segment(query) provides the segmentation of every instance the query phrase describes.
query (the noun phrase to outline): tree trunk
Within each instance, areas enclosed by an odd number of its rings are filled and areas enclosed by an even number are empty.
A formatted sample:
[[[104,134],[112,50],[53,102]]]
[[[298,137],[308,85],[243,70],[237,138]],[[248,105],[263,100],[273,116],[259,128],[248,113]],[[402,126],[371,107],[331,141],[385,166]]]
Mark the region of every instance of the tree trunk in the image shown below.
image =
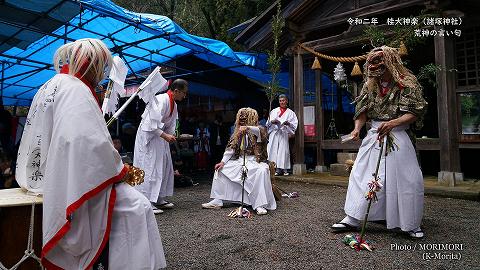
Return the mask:
[[[214,25],[213,25],[211,17],[207,10],[206,11],[205,7],[201,7],[201,10],[205,17],[205,19],[207,23],[208,28],[211,36],[211,38],[216,39],[217,34],[215,30]]]

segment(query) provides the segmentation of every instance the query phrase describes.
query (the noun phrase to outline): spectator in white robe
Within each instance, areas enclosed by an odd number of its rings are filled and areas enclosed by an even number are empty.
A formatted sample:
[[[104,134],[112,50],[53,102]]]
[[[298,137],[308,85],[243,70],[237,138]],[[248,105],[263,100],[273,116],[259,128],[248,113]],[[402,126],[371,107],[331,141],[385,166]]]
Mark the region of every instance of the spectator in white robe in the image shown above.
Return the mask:
[[[129,169],[123,165],[119,154],[114,147],[106,126],[94,89],[104,77],[105,68],[111,64],[112,58],[108,48],[98,39],[82,39],[62,46],[55,53],[54,61],[55,69],[60,72],[43,85],[35,95],[28,114],[19,150],[16,174],[17,180],[21,187],[31,192],[43,194],[43,230],[42,265],[49,269],[100,269],[100,266],[111,269],[158,269],[166,266],[163,249],[157,223],[150,204],[141,193],[122,181]],[[99,257],[107,257],[109,262],[98,262]],[[104,248],[108,241],[108,249]]]
[[[174,183],[174,173],[169,144],[176,141],[175,133],[178,116],[176,101],[181,101],[186,97],[188,90],[188,83],[182,79],[176,79],[170,86],[167,92],[158,95],[147,104],[140,123],[135,140],[134,157],[134,166],[141,168],[145,173],[145,181],[140,185],[136,186],[137,190],[144,194],[151,203],[156,215],[163,212],[160,208],[166,209],[174,207],[174,204],[165,200],[165,198],[173,195]]]
[[[268,130],[269,138],[268,149],[267,147],[269,161],[275,162],[277,169],[275,175],[283,174],[284,175],[289,175],[288,171],[291,167],[289,143],[289,138],[294,136],[296,130],[298,125],[298,120],[296,115],[292,110],[288,108],[288,100],[286,96],[282,94],[283,95],[279,95],[279,101],[280,107],[273,109],[270,113],[266,126]]]
[[[333,231],[343,231],[357,229],[366,212],[368,202],[365,198],[369,183],[375,170],[380,149],[378,142],[388,138],[386,147],[388,155],[381,158],[378,176],[384,187],[377,193],[378,201],[371,205],[368,221],[385,221],[387,229],[399,228],[409,234],[413,238],[421,238],[425,235],[420,226],[422,221],[423,211],[424,186],[423,179],[412,140],[414,136],[412,128],[422,128],[422,120],[427,104],[422,95],[422,88],[413,74],[403,65],[397,49],[385,46],[372,50],[368,55],[365,67],[365,83],[360,95],[356,98],[355,127],[351,134],[354,139],[358,141],[360,131],[367,121],[371,121],[371,127],[363,140],[350,175],[348,189],[344,208],[346,215],[344,219],[332,226]]]
[[[248,108],[241,108],[237,114],[234,132],[229,141],[221,162],[215,165],[216,175],[213,180],[211,192],[212,201],[202,204],[202,208],[211,209],[221,208],[224,201],[240,203],[244,192],[244,203],[251,206],[260,215],[267,214],[267,210],[276,210],[276,202],[273,194],[269,168],[266,151],[267,137],[266,131],[264,127],[258,126],[258,114],[254,109]],[[244,185],[244,189],[242,189],[242,176],[243,156],[245,155],[245,164],[248,170]],[[242,136],[247,136],[247,146],[245,151],[240,149]]]

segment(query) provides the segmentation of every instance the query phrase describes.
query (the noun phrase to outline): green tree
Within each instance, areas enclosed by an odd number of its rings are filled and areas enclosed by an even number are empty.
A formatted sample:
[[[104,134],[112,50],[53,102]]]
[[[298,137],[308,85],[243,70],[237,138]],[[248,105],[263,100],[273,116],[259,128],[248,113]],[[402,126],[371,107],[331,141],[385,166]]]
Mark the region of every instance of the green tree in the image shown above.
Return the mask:
[[[370,26],[365,29],[361,39],[368,41],[370,46],[377,47],[384,45],[398,48],[403,41],[405,45],[409,50],[414,50],[418,45],[426,43],[426,37],[419,37],[415,35],[415,31],[421,31],[423,25],[422,21],[426,18],[439,17],[441,13],[439,10],[422,10],[418,16],[410,16],[410,21],[415,20],[419,23],[399,26],[394,26],[389,33],[377,26]],[[435,88],[436,86],[436,76],[437,72],[441,71],[441,67],[433,63],[430,63],[420,67],[417,78],[424,87],[429,85]],[[404,60],[404,62],[408,67],[408,61]]]
[[[281,16],[281,2],[278,2],[277,7],[277,13],[273,16],[271,26],[272,24],[273,46],[273,50],[268,52],[268,58],[269,70],[272,76],[271,80],[265,89],[265,92],[269,101],[270,107],[270,112],[272,109],[272,104],[277,95],[285,91],[280,87],[279,81],[277,76],[280,71],[281,57],[278,53],[278,45],[282,30],[285,25],[285,21]]]
[[[261,13],[269,6],[275,2],[274,0],[145,0],[141,1],[121,0],[113,0],[119,5],[127,9],[137,12],[157,14],[166,16],[173,20],[188,32],[195,35],[222,40],[228,44],[234,49],[238,50],[242,47],[234,41],[234,36],[228,34],[227,30]]]

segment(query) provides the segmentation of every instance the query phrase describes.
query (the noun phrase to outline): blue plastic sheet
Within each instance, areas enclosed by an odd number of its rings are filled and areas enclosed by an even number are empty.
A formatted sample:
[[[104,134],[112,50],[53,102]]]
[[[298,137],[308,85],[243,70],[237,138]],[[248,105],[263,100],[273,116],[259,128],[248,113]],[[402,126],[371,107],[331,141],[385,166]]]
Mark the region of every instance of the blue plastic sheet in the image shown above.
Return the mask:
[[[260,81],[268,80],[268,76],[258,67],[265,68],[265,57],[259,58],[257,54],[243,53],[235,53],[226,43],[216,40],[190,35],[166,16],[136,13],[122,8],[107,0],[83,0],[79,1],[57,0],[8,0],[0,7],[11,10],[11,18],[0,18],[0,32],[3,39],[0,39],[0,62],[2,62],[2,95],[4,105],[29,105],[38,88],[56,73],[51,64],[55,50],[65,43],[82,38],[97,38],[103,40],[114,53],[119,55],[127,62],[130,74],[135,73],[186,55],[193,55],[224,68],[236,67],[241,69],[234,70],[246,76],[250,73]],[[26,27],[21,15],[29,16],[28,21],[34,23]],[[47,26],[59,26],[54,30],[49,32]]]
[[[271,80],[271,75],[268,71],[266,54],[235,52],[222,41],[191,35],[166,16],[132,12],[121,7],[108,0],[7,0],[0,4],[0,55],[2,84],[0,87],[4,105],[28,106],[39,87],[56,73],[52,65],[54,52],[64,43],[83,38],[97,38],[103,40],[113,53],[122,57],[129,68],[129,75],[150,69],[154,66],[167,63],[180,57],[192,55],[223,68],[231,70],[258,83],[260,88]],[[231,98],[234,93],[218,88],[194,84],[191,89],[223,98]],[[287,90],[290,86],[288,72],[284,71],[278,77],[281,87]],[[342,94],[343,111],[353,112],[353,106],[349,104],[350,98]],[[333,103],[324,96],[324,108],[337,110],[336,96]],[[331,80],[327,76],[322,77],[323,85],[330,88]],[[307,78],[304,85],[310,84]]]

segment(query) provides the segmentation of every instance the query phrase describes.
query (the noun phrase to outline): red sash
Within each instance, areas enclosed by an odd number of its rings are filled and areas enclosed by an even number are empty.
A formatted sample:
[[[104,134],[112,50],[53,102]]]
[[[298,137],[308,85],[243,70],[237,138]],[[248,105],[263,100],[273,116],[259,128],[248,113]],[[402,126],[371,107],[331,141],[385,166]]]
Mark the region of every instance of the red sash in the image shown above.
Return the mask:
[[[171,116],[173,112],[175,104],[173,96],[173,92],[170,90],[168,90],[167,93],[169,97],[170,103],[170,115],[168,116]]]

